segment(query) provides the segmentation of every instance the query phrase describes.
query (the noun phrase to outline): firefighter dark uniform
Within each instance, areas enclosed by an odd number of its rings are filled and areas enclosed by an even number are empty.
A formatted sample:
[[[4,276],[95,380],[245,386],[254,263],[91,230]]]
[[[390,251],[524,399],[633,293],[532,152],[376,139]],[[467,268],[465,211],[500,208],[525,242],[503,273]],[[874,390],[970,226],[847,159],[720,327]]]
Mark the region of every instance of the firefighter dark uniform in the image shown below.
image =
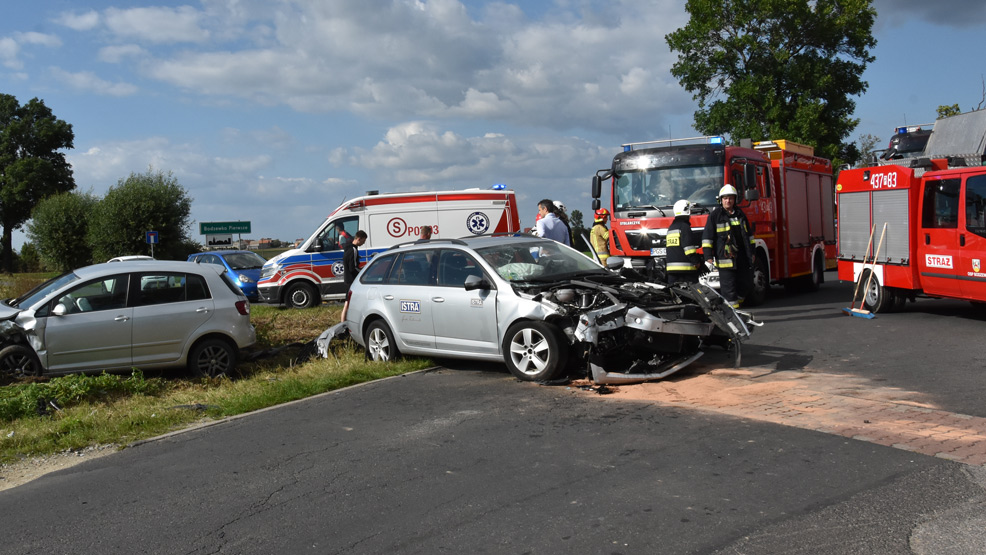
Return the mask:
[[[722,206],[717,206],[709,216],[702,237],[702,246],[705,260],[714,260],[719,273],[720,285],[720,293],[734,307],[739,307],[746,295],[753,288],[753,260],[755,243],[749,222],[742,210],[736,206],[734,200],[731,213]],[[723,197],[730,195],[737,197],[736,189],[727,184],[720,191],[720,204]]]
[[[609,231],[606,226],[606,221],[610,215],[607,209],[600,209],[595,212],[594,224],[590,232],[590,242],[593,249],[602,264],[604,265],[609,256]]]
[[[699,243],[698,234],[693,233],[690,221],[690,207],[688,201],[680,200],[674,206],[675,219],[669,227],[666,239],[666,261],[667,281],[669,285],[682,282],[691,283],[698,283],[700,266],[702,262],[702,256],[698,253]]]

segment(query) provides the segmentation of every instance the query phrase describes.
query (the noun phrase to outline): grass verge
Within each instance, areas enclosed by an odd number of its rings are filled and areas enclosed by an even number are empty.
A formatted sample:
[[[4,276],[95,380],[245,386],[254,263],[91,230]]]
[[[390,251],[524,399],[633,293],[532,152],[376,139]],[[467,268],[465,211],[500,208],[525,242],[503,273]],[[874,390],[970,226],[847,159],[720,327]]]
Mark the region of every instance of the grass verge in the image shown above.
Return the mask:
[[[24,457],[50,454],[100,445],[123,445],[202,422],[244,413],[364,382],[414,371],[431,366],[431,360],[413,358],[384,364],[366,362],[362,350],[350,343],[338,345],[333,358],[298,362],[301,347],[274,348],[280,346],[311,341],[338,319],[339,306],[334,304],[313,309],[294,310],[263,306],[253,306],[251,317],[258,331],[257,349],[272,354],[239,365],[237,375],[210,380],[186,377],[179,372],[167,372],[152,377],[135,370],[131,375],[77,375],[15,383],[0,388],[0,463],[14,461]]]

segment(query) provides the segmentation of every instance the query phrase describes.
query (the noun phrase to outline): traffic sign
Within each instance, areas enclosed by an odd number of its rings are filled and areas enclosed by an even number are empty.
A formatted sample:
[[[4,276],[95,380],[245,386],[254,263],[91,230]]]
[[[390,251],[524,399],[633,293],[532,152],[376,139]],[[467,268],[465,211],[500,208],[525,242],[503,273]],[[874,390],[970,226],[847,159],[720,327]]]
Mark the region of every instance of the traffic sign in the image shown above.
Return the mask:
[[[251,233],[251,222],[247,221],[237,221],[235,222],[200,222],[200,234],[205,235],[218,235],[239,233],[243,233],[247,234]]]
[[[146,231],[145,236],[146,242],[153,245],[159,242],[159,235],[157,231]]]

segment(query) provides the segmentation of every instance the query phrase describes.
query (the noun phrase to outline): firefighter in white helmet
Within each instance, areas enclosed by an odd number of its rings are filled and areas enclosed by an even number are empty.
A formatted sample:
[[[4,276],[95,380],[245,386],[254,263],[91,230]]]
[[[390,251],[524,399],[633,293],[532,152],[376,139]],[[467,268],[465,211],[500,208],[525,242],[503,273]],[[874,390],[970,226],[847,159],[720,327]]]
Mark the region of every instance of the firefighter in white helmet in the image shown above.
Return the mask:
[[[737,206],[738,192],[732,185],[727,184],[719,190],[719,204],[709,216],[702,237],[702,247],[705,260],[714,262],[719,271],[720,293],[734,308],[740,306],[746,295],[753,288],[753,271],[755,246],[753,233],[749,221],[741,209]]]
[[[700,270],[704,267],[702,255],[698,253],[700,237],[697,233],[693,233],[690,221],[691,204],[683,199],[676,202],[673,207],[674,219],[668,230],[666,238],[666,261],[667,281],[670,286],[676,283],[698,283]]]

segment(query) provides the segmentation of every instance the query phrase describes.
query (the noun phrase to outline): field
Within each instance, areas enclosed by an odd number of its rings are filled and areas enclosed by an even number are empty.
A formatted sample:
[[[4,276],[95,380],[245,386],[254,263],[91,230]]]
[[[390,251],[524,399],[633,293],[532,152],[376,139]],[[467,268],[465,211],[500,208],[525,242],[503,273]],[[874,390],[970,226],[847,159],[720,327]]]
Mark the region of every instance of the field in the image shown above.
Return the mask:
[[[8,379],[0,390],[0,464],[28,457],[84,450],[88,447],[110,445],[122,447],[132,442],[189,426],[196,423],[248,412],[363,382],[426,368],[433,363],[424,359],[410,359],[382,364],[365,362],[363,351],[351,343],[341,343],[330,359],[306,358],[306,345],[339,319],[340,304],[331,303],[311,309],[294,310],[268,306],[252,306],[251,318],[257,330],[258,344],[246,353],[237,368],[236,375],[213,379],[195,378],[179,369],[145,374],[136,370],[129,374],[75,375],[48,379],[38,378],[13,382]],[[27,278],[17,278],[20,286],[27,285]]]

